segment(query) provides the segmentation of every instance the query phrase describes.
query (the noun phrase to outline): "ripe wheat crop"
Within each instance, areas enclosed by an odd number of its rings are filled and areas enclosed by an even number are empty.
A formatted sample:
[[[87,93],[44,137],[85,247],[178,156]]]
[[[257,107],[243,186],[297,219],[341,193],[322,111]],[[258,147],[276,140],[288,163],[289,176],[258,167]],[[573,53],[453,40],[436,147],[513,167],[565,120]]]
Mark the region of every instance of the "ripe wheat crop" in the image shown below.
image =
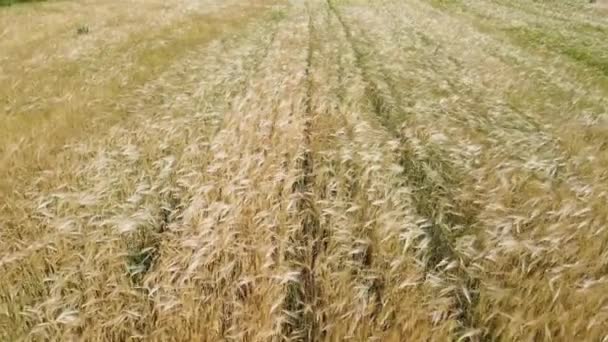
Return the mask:
[[[196,1],[86,1],[45,2],[0,8],[0,215],[0,340],[5,341],[168,341],[608,341],[608,83],[608,18],[600,5],[581,1],[485,0],[316,0]]]

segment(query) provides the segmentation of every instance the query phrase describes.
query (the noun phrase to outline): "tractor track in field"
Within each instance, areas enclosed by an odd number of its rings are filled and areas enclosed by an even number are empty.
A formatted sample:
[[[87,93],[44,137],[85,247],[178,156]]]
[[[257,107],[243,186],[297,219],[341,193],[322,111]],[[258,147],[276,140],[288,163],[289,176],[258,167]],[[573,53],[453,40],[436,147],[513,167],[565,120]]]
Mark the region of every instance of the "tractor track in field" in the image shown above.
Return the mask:
[[[304,126],[302,134],[303,143],[297,161],[298,178],[291,189],[296,197],[296,216],[300,223],[300,227],[295,229],[289,239],[293,249],[286,257],[299,272],[298,280],[287,283],[287,295],[284,310],[291,313],[289,318],[282,327],[282,335],[288,339],[295,339],[305,341],[312,341],[317,340],[319,333],[319,324],[317,316],[317,307],[320,294],[315,278],[315,266],[322,246],[319,217],[315,205],[314,187],[315,183],[314,168],[314,160],[311,141],[314,128],[313,91],[312,71],[313,67],[313,55],[315,47],[314,27],[311,10],[307,3],[306,5],[308,38],[304,82],[305,89],[304,112],[295,114],[304,116]]]
[[[475,307],[478,303],[479,281],[470,276],[463,264],[463,259],[455,250],[450,239],[445,232],[443,226],[454,226],[461,223],[461,218],[449,215],[442,219],[435,215],[438,203],[434,203],[433,188],[433,181],[425,176],[424,170],[419,170],[419,163],[413,154],[408,153],[407,141],[391,123],[391,116],[401,108],[399,98],[394,90],[394,86],[389,78],[383,71],[380,72],[382,79],[387,84],[388,94],[383,94],[378,85],[370,76],[365,58],[365,54],[359,47],[353,36],[351,28],[332,0],[327,0],[328,7],[341,24],[344,34],[356,58],[356,65],[366,85],[365,92],[374,113],[383,127],[401,141],[401,149],[400,163],[404,170],[403,174],[406,184],[412,187],[415,192],[421,192],[421,197],[430,199],[426,204],[416,200],[415,209],[420,216],[427,219],[423,226],[430,240],[429,254],[425,264],[426,272],[430,274],[439,270],[441,266],[454,262],[459,263],[455,270],[448,271],[443,276],[448,278],[449,282],[454,283],[458,288],[454,294],[454,315],[459,324],[460,335],[479,330],[480,324],[475,316]]]

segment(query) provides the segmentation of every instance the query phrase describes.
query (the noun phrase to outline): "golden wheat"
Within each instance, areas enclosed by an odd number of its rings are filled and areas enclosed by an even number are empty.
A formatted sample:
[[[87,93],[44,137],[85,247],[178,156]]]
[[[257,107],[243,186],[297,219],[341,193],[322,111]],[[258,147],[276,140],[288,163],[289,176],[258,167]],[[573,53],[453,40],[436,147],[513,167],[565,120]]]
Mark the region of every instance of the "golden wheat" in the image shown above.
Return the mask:
[[[608,23],[596,6],[568,1],[549,5],[528,0],[379,0],[203,1],[155,1],[44,3],[0,9],[0,24],[15,19],[15,25],[1,25],[0,96],[7,97],[0,149],[0,340],[234,340],[481,341],[608,340],[607,172],[607,61],[603,54]],[[78,37],[69,29],[95,14],[89,34]]]

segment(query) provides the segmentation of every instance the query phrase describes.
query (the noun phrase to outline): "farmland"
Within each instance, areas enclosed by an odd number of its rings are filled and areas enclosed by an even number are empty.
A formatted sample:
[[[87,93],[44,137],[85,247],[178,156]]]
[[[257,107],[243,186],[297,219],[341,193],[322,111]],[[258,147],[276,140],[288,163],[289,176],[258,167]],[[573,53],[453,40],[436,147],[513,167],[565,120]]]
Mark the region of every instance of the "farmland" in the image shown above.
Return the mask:
[[[102,0],[35,2],[0,8],[0,341],[66,341],[188,340],[204,341],[607,341],[608,333],[608,5],[575,0],[227,0]]]

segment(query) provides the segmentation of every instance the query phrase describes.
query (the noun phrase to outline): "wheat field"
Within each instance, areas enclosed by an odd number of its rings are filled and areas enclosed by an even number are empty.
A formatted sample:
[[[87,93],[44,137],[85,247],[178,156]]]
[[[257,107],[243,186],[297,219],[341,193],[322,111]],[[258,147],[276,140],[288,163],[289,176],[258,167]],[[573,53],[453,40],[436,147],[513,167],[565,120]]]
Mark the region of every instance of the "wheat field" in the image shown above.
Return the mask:
[[[577,0],[174,0],[43,1],[0,8],[0,341],[608,341],[608,13],[604,4]]]

